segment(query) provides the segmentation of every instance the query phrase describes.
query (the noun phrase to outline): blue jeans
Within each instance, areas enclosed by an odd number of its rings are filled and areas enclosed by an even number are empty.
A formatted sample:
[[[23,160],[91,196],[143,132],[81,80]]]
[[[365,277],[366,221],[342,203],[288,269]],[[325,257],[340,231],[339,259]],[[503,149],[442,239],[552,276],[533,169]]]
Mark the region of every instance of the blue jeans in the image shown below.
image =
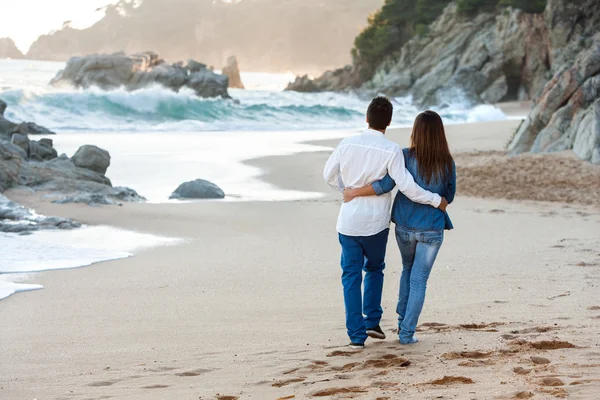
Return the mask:
[[[364,343],[367,338],[366,330],[379,325],[383,311],[381,305],[385,263],[385,257],[389,228],[373,236],[363,237],[346,236],[339,233],[339,239],[342,249],[341,261],[345,308],[347,333],[353,343]],[[365,271],[364,286],[364,295],[360,292],[363,279],[363,270]]]
[[[435,260],[443,241],[443,231],[418,232],[406,230],[396,225],[396,238],[402,257],[403,269],[400,282],[399,300],[397,305],[399,337],[401,343],[410,343],[416,330],[417,323],[424,304],[427,282]]]

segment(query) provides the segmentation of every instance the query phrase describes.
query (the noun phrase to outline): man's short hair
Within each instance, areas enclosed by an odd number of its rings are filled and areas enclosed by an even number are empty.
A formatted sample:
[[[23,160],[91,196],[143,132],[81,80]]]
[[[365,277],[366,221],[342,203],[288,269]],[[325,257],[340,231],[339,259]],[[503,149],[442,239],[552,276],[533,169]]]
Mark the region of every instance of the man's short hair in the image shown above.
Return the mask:
[[[368,108],[367,113],[367,117],[369,126],[374,129],[380,130],[384,130],[390,125],[392,118],[393,110],[393,106],[389,99],[382,96],[378,96],[372,100]]]

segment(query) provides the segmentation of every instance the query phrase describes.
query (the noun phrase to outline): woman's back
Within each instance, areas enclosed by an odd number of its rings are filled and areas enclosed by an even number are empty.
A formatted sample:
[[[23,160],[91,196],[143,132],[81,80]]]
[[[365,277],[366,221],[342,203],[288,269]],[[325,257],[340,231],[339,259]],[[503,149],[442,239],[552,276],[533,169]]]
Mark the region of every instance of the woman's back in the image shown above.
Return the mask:
[[[437,231],[447,229],[453,229],[453,227],[448,214],[440,210],[427,205],[415,203],[410,200],[400,192],[398,192],[394,201],[392,212],[392,220],[395,224],[408,230],[423,231]],[[408,149],[404,149],[403,151],[406,168],[414,178],[416,183],[424,189],[437,194],[447,199],[450,204],[453,200],[455,195],[456,185],[456,169],[454,163],[452,165],[452,171],[449,171],[441,177],[437,179],[433,178],[428,179],[420,174],[417,159],[414,153]]]

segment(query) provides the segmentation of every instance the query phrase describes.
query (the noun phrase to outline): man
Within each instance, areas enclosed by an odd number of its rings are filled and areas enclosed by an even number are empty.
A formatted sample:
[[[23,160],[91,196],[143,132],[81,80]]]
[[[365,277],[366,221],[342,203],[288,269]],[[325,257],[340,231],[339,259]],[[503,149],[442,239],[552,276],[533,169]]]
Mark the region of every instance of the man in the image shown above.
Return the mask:
[[[351,201],[342,205],[337,222],[337,229],[342,250],[341,261],[347,332],[351,340],[350,347],[356,349],[364,348],[364,343],[369,336],[374,338],[385,339],[385,335],[380,326],[382,313],[381,302],[383,283],[384,262],[390,223],[391,193],[379,196],[358,197]],[[405,168],[403,154],[399,145],[387,139],[384,135],[392,120],[393,106],[386,97],[376,97],[369,106],[367,113],[367,121],[369,128],[360,135],[344,139],[335,150],[324,167],[324,177],[328,184],[337,190],[342,191],[347,187],[362,187],[379,180],[388,173],[395,182],[399,190],[412,201],[445,210],[447,202],[438,195],[424,190],[418,186]],[[364,301],[361,292],[362,274],[365,270],[364,289]]]

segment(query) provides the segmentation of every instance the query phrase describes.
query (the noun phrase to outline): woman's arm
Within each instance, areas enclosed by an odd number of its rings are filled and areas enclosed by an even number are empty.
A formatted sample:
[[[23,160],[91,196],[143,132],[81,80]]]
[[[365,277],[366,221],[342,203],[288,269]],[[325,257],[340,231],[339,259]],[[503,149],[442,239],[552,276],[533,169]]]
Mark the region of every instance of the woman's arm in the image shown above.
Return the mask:
[[[364,187],[355,189],[347,188],[344,191],[344,202],[348,202],[352,200],[356,197],[370,196],[375,195],[381,195],[389,192],[393,190],[395,186],[395,182],[388,174],[382,179]]]
[[[452,203],[454,199],[456,192],[456,167],[454,163],[453,161],[453,163],[452,170],[448,181],[447,188],[446,192],[444,197],[447,199],[448,203]]]

